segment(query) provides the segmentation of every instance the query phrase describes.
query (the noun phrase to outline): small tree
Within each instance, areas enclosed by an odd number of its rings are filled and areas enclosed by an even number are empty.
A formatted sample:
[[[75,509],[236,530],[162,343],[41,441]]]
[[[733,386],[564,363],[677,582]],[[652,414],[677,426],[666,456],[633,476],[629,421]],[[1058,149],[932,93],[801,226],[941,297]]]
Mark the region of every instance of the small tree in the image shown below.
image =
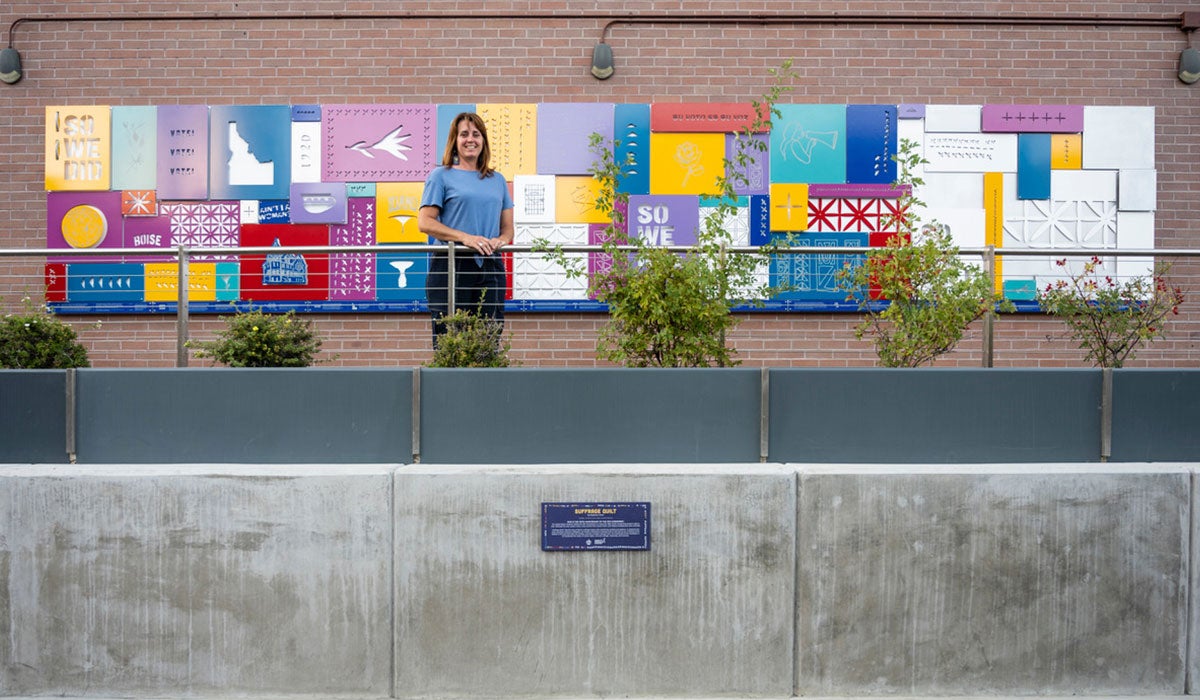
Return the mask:
[[[724,174],[717,178],[717,206],[705,216],[697,234],[697,243],[679,255],[628,234],[623,215],[629,195],[620,191],[620,181],[630,163],[618,163],[614,154],[619,142],[606,144],[598,133],[591,136],[591,147],[597,158],[590,171],[599,184],[595,208],[612,222],[605,230],[601,256],[612,265],[592,275],[589,290],[594,297],[608,306],[610,318],[598,337],[597,352],[601,358],[631,367],[670,367],[729,366],[738,364],[734,350],[726,344],[726,332],[739,322],[731,310],[742,303],[755,303],[773,292],[757,275],[763,261],[770,257],[770,245],[756,255],[732,255],[726,250],[733,242],[726,223],[737,214],[737,187],[749,183],[745,173],[755,151],[767,148],[752,135],[770,129],[770,118],[780,115],[774,106],[782,94],[792,88],[783,82],[796,77],[788,60],[779,70],[772,69],[773,83],[761,100],[751,101],[752,118],[736,135],[733,157],[723,159]],[[549,257],[564,268],[569,278],[588,274],[562,253],[561,248],[553,249],[544,241],[537,242],[540,250],[551,250]]]
[[[305,367],[313,364],[322,344],[311,320],[298,318],[293,310],[283,314],[269,314],[254,308],[228,317],[219,317],[226,324],[213,341],[188,341],[187,346],[197,349],[196,357],[209,358],[231,367]]]
[[[1093,256],[1079,270],[1039,291],[1038,302],[1042,310],[1057,317],[1067,325],[1068,333],[1086,353],[1087,360],[1102,368],[1119,368],[1134,357],[1138,347],[1165,336],[1165,327],[1171,316],[1176,315],[1185,297],[1180,287],[1167,285],[1166,276],[1171,266],[1165,262],[1156,264],[1150,276],[1136,276],[1123,282],[1098,274],[1101,258]],[[1055,261],[1058,266],[1067,268],[1067,260]]]
[[[74,329],[48,312],[44,307],[35,307],[30,297],[24,297],[25,312],[16,314],[6,314],[0,322],[0,368],[11,369],[58,369],[90,367],[87,349],[78,339]]]
[[[871,336],[880,365],[887,367],[917,367],[929,363],[953,349],[962,338],[968,325],[996,308],[1011,310],[1013,306],[995,292],[993,280],[983,269],[962,259],[947,229],[935,221],[922,225],[916,210],[925,205],[914,194],[923,181],[915,175],[915,168],[926,162],[916,150],[916,144],[905,138],[894,157],[899,167],[897,187],[902,188],[897,208],[899,214],[884,222],[885,230],[895,228],[897,233],[889,238],[885,246],[868,253],[860,264],[848,266],[840,274],[841,283],[847,291],[847,300],[856,302],[865,316],[856,328],[856,338]]]
[[[425,366],[442,368],[465,367],[486,368],[507,367],[511,364],[507,355],[512,345],[503,338],[503,324],[491,318],[459,308],[454,313],[441,317],[439,321],[445,328],[444,333],[439,337],[431,361]]]

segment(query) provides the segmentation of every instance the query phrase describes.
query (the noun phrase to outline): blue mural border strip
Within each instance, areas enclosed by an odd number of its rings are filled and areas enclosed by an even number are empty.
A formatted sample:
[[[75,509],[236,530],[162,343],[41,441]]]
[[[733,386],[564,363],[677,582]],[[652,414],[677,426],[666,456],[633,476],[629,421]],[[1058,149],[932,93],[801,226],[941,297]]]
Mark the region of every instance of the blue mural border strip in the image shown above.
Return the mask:
[[[234,302],[188,302],[189,315],[226,314],[259,310],[269,313],[285,313],[292,311],[299,313],[399,313],[418,314],[429,313],[425,301],[391,302],[367,301],[358,302],[294,301],[259,302],[242,300]],[[97,314],[130,315],[156,314],[170,316],[177,314],[177,304],[172,302],[52,302],[47,305],[55,314]],[[856,303],[824,300],[771,300],[756,304],[736,305],[733,310],[739,313],[772,312],[857,313],[859,309]],[[608,313],[608,305],[592,300],[529,300],[511,301],[505,303],[505,311],[509,313]],[[1040,313],[1041,309],[1036,301],[1012,301],[1016,313]]]

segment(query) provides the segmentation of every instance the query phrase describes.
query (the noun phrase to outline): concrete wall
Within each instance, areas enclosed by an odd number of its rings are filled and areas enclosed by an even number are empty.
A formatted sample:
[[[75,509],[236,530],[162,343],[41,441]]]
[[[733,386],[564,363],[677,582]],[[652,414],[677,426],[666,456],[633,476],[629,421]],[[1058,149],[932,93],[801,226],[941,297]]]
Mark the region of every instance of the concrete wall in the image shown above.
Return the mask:
[[[567,464],[430,466],[0,466],[0,696],[252,696],[462,697],[1060,695],[1183,695],[1198,661],[1189,644],[1200,626],[1188,607],[1195,580],[1195,464],[895,466]],[[542,552],[539,504],[545,501],[648,501],[653,505],[650,552]]]

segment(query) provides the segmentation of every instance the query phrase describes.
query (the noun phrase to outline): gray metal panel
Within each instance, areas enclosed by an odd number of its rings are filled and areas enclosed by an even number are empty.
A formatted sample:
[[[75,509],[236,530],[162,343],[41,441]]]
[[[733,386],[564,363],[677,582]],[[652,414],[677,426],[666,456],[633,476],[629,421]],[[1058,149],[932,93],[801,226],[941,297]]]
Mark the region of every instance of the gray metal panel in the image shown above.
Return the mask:
[[[0,375],[0,463],[19,464],[29,463],[50,464],[66,463],[68,459],[66,447],[66,427],[65,370],[1,370]]]
[[[770,461],[834,463],[976,463],[1079,462],[1099,459],[1100,374],[1098,370],[915,369],[864,368],[843,370],[772,370],[770,396]]]
[[[421,390],[422,462],[433,463],[505,464],[630,462],[683,463],[758,462],[760,371],[752,369],[509,369],[422,370]]]
[[[77,450],[80,463],[142,464],[149,463],[390,463],[411,461],[412,374],[410,369],[309,369],[196,368],[130,371],[94,369],[78,371],[79,419]]]
[[[1200,374],[1193,370],[1121,369],[1113,371],[1113,410],[1112,461],[1200,461]]]

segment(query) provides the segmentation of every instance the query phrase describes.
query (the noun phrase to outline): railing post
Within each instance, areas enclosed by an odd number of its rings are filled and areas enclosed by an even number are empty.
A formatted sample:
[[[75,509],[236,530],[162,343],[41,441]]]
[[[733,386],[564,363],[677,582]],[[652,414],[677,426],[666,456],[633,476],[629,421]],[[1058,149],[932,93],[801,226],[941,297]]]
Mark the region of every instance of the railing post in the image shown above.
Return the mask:
[[[189,334],[189,312],[188,301],[189,297],[188,272],[188,253],[184,245],[180,244],[178,248],[178,278],[177,301],[177,352],[176,367],[187,367],[189,358],[187,345]]]
[[[982,366],[986,368],[994,367],[994,324],[995,318],[994,303],[989,303],[985,312],[983,320],[983,333]],[[989,290],[993,290],[995,286],[995,245],[988,245],[984,257],[985,272],[989,283]]]
[[[447,315],[454,315],[456,308],[455,290],[456,286],[456,244],[452,241],[448,241],[448,259],[447,282],[448,286],[447,295]]]
[[[1101,394],[1100,461],[1105,463],[1109,461],[1112,451],[1113,391],[1113,369],[1106,367],[1101,369],[1102,379]]]
[[[68,367],[65,371],[65,426],[66,430],[65,439],[65,448],[69,463],[73,464],[77,463],[77,449],[76,438],[77,434],[76,417],[77,412],[76,369]]]

